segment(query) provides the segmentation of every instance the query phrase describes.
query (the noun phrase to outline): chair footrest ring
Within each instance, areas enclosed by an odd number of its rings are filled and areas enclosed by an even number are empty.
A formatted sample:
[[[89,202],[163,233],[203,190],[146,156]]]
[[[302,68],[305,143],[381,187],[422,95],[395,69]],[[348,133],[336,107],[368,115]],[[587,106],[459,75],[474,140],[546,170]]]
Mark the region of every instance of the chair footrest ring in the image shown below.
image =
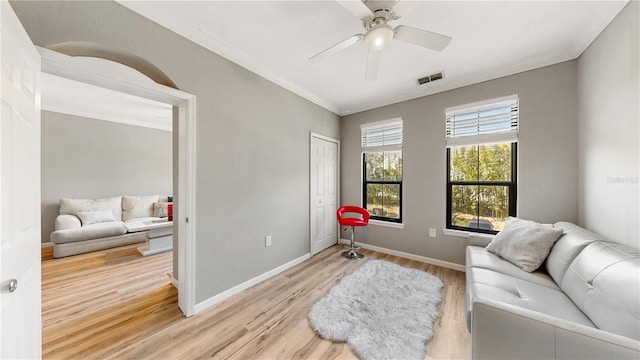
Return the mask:
[[[342,253],[342,256],[346,257],[348,259],[352,260],[356,260],[364,257],[363,254],[357,252],[353,250],[349,250],[351,251],[346,251]]]

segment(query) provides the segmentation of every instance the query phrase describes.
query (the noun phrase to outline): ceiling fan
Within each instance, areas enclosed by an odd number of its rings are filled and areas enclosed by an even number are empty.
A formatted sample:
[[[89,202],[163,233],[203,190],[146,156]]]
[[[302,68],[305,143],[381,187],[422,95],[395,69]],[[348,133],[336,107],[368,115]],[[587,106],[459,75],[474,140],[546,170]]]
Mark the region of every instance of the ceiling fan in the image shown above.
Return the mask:
[[[365,76],[366,81],[374,80],[377,76],[380,51],[384,49],[395,39],[436,51],[442,51],[450,42],[452,38],[448,36],[409,26],[401,25],[390,27],[389,22],[400,18],[407,13],[413,5],[413,2],[393,0],[389,1],[363,0],[338,0],[337,2],[361,20],[366,31],[364,34],[356,34],[311,57],[309,61],[317,60],[325,56],[342,50],[357,43],[362,40],[369,50]]]

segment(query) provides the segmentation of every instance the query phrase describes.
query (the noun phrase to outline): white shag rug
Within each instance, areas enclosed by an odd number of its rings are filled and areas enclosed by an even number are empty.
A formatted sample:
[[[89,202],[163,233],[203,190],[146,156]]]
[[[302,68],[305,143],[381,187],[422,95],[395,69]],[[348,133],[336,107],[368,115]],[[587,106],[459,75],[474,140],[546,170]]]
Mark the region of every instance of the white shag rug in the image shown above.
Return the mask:
[[[440,290],[444,284],[440,279],[424,271],[406,268],[383,260],[370,260],[345,277],[313,306],[309,315],[310,324],[323,338],[336,341],[346,341],[362,360],[387,359],[423,359],[427,350],[427,343],[433,334],[432,326],[438,316],[436,307],[441,301]]]

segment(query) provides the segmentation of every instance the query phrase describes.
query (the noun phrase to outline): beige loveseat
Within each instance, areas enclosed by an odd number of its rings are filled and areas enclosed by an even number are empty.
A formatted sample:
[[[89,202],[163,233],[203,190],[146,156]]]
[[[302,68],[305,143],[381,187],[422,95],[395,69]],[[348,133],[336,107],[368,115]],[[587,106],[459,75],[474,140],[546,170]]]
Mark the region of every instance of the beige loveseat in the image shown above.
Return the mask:
[[[466,320],[472,336],[472,359],[518,359],[527,358],[550,359],[640,359],[640,251],[614,242],[603,241],[602,237],[570,223],[558,222],[553,227],[563,229],[562,235],[552,247],[545,263],[537,271],[527,272],[487,250],[486,246],[493,239],[470,235],[466,255]]]
[[[154,221],[166,220],[167,214],[167,207],[170,197],[154,195],[151,196],[120,196],[96,199],[76,199],[64,198],[60,200],[60,212],[55,221],[55,230],[51,235],[50,239],[54,246],[53,256],[57,258],[120,246],[143,242],[147,241],[147,233],[143,231],[139,232],[128,232],[125,222]]]

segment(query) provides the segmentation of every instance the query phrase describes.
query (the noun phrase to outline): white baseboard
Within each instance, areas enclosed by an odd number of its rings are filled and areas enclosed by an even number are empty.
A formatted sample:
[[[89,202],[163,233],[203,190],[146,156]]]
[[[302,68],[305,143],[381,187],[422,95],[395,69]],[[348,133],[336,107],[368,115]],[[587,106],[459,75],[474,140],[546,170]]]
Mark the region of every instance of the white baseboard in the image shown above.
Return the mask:
[[[310,254],[308,253],[273,269],[236,286],[225,291],[199,303],[195,305],[194,310],[196,314],[228,298],[242,291],[282,272],[310,258]]]
[[[172,272],[165,273],[170,279],[172,285],[177,289],[179,289],[178,280],[174,277]]]
[[[51,242],[45,242],[40,244],[42,248],[52,247],[55,245]]]
[[[357,242],[356,241],[356,245],[360,246],[366,249],[372,250],[378,252],[392,255],[422,262],[429,264],[451,269],[463,272],[465,272],[465,266],[458,264],[440,260],[413,254],[390,249],[380,247],[363,243]],[[344,239],[340,239],[340,242],[344,244],[350,244],[350,240]]]

